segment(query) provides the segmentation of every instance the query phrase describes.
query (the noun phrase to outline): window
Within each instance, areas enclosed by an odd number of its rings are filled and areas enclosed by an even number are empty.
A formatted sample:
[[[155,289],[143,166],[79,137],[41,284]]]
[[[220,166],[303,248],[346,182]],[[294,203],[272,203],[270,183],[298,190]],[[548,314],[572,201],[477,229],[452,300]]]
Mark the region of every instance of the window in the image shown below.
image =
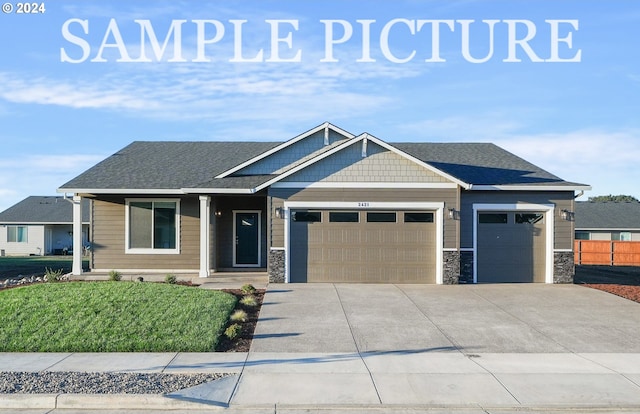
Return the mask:
[[[507,224],[507,213],[479,213],[478,222],[485,224]]]
[[[590,233],[585,231],[576,231],[575,234],[575,239],[578,240],[590,240]]]
[[[359,222],[359,212],[329,212],[329,221],[332,222],[355,222],[355,223]]]
[[[7,242],[20,243],[28,243],[28,227],[24,226],[7,226]]]
[[[516,214],[515,215],[515,221],[517,224],[521,224],[525,223],[532,224],[540,222],[543,218],[545,216],[541,213],[518,213]]]
[[[128,236],[128,248],[129,252],[138,253],[178,253],[179,204],[177,201],[163,200],[132,200],[128,202],[127,218]]]
[[[294,222],[321,222],[321,212],[317,211],[297,211],[293,213],[292,218]]]
[[[404,217],[404,223],[432,223],[434,220],[434,214],[430,212],[405,212]]]
[[[629,232],[612,232],[612,240],[617,241],[631,241],[631,233]]]
[[[367,222],[391,222],[395,223],[396,221],[396,213],[394,212],[368,212],[367,215]]]

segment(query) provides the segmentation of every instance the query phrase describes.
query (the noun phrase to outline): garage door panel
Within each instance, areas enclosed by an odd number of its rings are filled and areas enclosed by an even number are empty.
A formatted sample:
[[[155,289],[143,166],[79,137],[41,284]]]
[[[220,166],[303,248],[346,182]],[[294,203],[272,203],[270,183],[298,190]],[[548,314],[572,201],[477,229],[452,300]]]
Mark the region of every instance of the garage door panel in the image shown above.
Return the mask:
[[[292,222],[290,228],[290,277],[293,282],[353,282],[376,283],[435,283],[436,253],[436,227],[434,223],[405,223],[401,221],[403,212],[394,212],[399,222],[367,222],[365,212],[359,212],[360,222],[328,222],[330,211],[322,211],[323,222],[298,223]]]

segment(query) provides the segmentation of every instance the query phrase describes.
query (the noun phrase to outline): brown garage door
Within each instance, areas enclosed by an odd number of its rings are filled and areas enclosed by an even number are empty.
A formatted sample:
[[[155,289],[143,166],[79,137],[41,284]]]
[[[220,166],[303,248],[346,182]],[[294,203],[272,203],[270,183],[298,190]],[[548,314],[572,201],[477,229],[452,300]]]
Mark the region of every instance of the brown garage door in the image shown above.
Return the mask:
[[[435,283],[436,253],[436,236],[435,213],[424,211],[355,211],[325,210],[293,210],[290,215],[290,282],[408,283]]]
[[[546,257],[545,250],[545,215],[541,212],[501,212],[478,212],[477,261],[477,279],[478,283],[517,282],[545,282]]]

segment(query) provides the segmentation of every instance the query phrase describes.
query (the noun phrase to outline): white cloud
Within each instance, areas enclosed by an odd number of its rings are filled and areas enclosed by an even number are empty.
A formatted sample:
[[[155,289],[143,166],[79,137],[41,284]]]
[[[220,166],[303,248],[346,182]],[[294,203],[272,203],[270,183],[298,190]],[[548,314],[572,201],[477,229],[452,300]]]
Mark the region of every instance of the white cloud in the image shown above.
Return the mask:
[[[102,155],[76,154],[62,155],[51,155],[36,154],[12,159],[0,159],[0,212],[4,210],[30,195],[55,195],[57,188],[106,157]]]

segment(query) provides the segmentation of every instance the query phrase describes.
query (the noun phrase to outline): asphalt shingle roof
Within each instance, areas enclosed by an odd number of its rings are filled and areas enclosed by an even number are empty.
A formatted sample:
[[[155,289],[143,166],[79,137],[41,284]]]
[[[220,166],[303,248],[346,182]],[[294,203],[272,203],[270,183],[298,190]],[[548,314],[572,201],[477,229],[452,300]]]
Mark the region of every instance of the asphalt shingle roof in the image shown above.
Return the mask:
[[[179,189],[210,181],[217,175],[266,151],[274,147],[280,143],[256,142],[155,142],[137,141],[124,148],[105,160],[63,185],[60,189]]]
[[[31,223],[54,224],[68,224],[73,222],[73,207],[71,203],[60,196],[30,196],[4,211],[0,213],[0,223],[7,223],[26,224]],[[89,222],[89,200],[84,199],[82,204],[83,222]]]
[[[575,225],[576,229],[618,229],[622,230],[629,229],[640,229],[640,202],[576,202],[575,207]]]
[[[571,184],[523,159],[491,143],[394,143],[393,146],[420,160],[429,164],[466,183],[477,185],[499,185],[522,184],[532,185],[541,184]]]
[[[280,144],[276,142],[149,142],[139,141],[131,144],[62,186],[61,190],[85,190],[152,189],[165,190],[187,188],[252,188],[273,178],[273,176],[230,176],[223,179],[214,179],[217,175],[257,156]],[[391,143],[395,147],[466,183],[476,185],[575,185],[556,176],[493,144],[485,143]]]

